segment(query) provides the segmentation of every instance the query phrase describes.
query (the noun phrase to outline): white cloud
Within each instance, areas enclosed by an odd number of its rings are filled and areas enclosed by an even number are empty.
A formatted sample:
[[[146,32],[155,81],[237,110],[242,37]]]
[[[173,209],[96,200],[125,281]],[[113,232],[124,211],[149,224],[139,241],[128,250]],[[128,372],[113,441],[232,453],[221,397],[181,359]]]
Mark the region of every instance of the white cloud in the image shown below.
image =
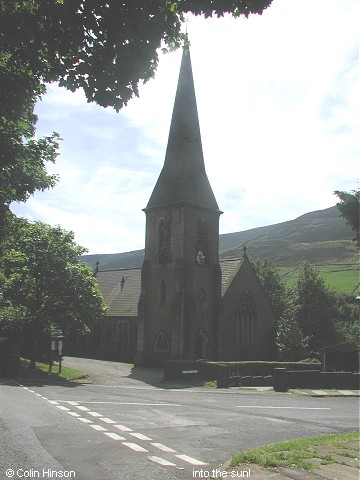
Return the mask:
[[[221,232],[237,231],[291,219],[308,211],[324,208],[335,204],[334,189],[349,190],[356,188],[358,173],[357,113],[358,109],[358,50],[357,2],[352,0],[276,0],[262,15],[246,19],[190,17],[188,25],[193,69],[206,167],[219,206],[224,212],[221,218]],[[82,92],[71,93],[52,85],[38,108],[39,119],[38,136],[58,131],[64,139],[61,145],[61,155],[52,171],[58,171],[62,180],[53,191],[37,194],[24,206],[15,206],[17,212],[76,231],[76,240],[89,248],[91,252],[105,253],[137,249],[144,246],[145,217],[141,209],[145,207],[163,164],[181,57],[181,51],[161,56],[157,77],[140,88],[140,98],[133,99],[119,114],[87,103]]]

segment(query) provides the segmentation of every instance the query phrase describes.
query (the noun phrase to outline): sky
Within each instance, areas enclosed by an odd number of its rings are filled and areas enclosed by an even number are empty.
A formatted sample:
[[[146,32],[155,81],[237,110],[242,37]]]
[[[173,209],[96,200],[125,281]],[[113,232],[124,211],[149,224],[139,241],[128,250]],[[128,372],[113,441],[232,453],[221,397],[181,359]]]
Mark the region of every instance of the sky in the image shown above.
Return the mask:
[[[290,220],[308,212],[327,208],[336,204],[335,190],[351,191],[358,188],[359,174],[358,126],[359,2],[355,0],[274,0],[271,6],[260,15],[236,19],[230,17],[210,19],[189,16],[187,24],[206,171],[222,214],[220,220],[220,233],[229,233]],[[75,232],[75,241],[88,249],[89,253],[115,253],[143,249],[145,238],[145,215],[142,209],[146,206],[163,165],[182,52],[178,51],[161,55],[156,77],[140,87],[140,98],[134,98],[119,113],[87,102],[82,90],[72,93],[52,83],[36,108],[38,137],[58,132],[62,138],[59,155],[55,164],[48,167],[49,173],[57,173],[61,179],[54,189],[36,193],[24,204],[12,204],[12,212],[32,220],[37,220]]]

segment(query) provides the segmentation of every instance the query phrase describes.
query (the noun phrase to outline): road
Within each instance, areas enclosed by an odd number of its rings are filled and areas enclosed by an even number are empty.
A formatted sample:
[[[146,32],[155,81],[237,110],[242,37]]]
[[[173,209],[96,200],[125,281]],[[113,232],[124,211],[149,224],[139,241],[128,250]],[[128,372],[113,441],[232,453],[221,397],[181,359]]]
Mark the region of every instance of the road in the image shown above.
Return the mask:
[[[271,392],[256,392],[233,389],[228,391],[194,388],[163,388],[159,371],[148,371],[110,362],[68,359],[65,364],[81,367],[84,363],[97,379],[97,384],[45,385],[28,382],[1,382],[0,391],[0,479],[7,478],[6,471],[11,468],[14,474],[11,478],[60,478],[74,478],[82,480],[192,479],[200,471],[209,472],[223,464],[237,451],[293,438],[306,437],[358,429],[359,398],[343,397],[318,398]]]

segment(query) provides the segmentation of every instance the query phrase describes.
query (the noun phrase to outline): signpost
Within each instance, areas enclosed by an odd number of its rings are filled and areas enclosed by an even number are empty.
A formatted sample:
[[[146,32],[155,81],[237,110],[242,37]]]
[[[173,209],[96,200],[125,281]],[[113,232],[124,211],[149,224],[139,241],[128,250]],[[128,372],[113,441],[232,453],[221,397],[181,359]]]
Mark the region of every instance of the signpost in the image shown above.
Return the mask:
[[[61,373],[62,357],[63,342],[64,336],[51,336],[50,351],[49,368],[49,372],[53,371],[52,370],[52,367],[54,362],[58,362],[59,366],[59,373]]]

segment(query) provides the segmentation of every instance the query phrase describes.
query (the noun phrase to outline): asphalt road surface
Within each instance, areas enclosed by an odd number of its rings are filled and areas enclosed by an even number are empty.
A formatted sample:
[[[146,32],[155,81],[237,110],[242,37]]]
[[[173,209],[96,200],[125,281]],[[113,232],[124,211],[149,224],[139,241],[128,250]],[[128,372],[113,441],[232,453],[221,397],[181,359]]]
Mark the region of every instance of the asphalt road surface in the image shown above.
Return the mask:
[[[74,478],[78,480],[112,480],[175,479],[209,478],[207,474],[220,467],[237,451],[293,438],[308,437],[358,429],[359,398],[343,397],[317,398],[265,391],[256,392],[233,389],[227,391],[195,388],[169,388],[161,383],[161,372],[157,370],[133,369],[129,366],[110,362],[67,358],[64,363],[85,370],[96,380],[96,384],[49,385],[27,382],[1,382],[0,387],[0,479],[15,478]]]

